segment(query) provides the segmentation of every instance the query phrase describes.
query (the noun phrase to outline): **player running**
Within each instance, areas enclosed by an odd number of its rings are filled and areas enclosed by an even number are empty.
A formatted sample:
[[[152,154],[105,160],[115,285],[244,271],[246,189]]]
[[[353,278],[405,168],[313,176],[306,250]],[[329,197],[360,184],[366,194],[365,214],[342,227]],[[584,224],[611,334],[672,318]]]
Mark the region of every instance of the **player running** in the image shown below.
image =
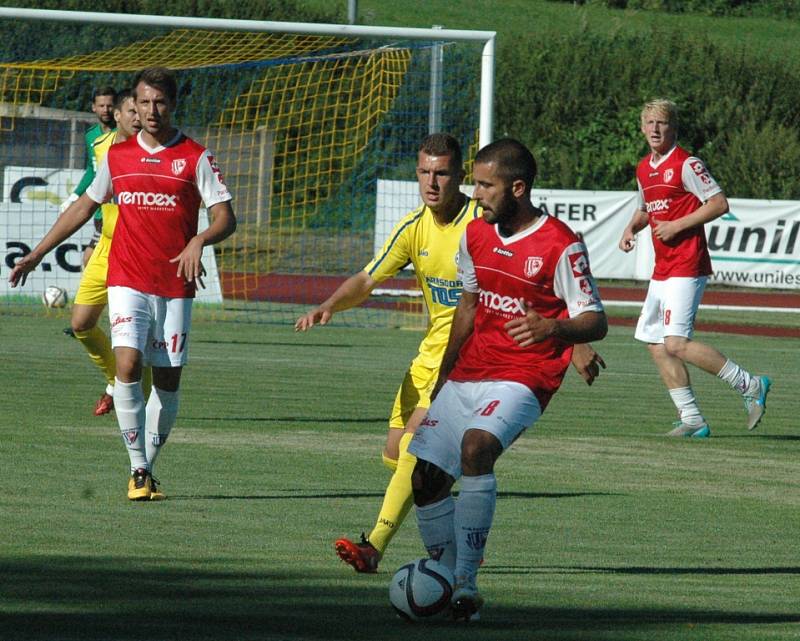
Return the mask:
[[[110,252],[107,285],[112,344],[116,360],[116,375],[113,396],[117,419],[131,461],[127,495],[129,500],[155,500],[165,498],[152,475],[154,463],[175,422],[178,410],[180,377],[187,358],[191,319],[191,306],[202,271],[201,259],[203,247],[226,239],[236,228],[236,219],[230,204],[231,196],[209,151],[172,126],[171,116],[176,107],[177,83],[172,71],[153,66],[138,73],[133,84],[134,99],[142,129],[136,136],[111,147],[87,192],[61,216],[33,251],[18,262],[8,278],[12,285],[22,284],[46,253],[77,230],[101,204],[115,198],[120,211]],[[145,364],[153,365],[153,388],[145,406],[141,377]],[[208,229],[198,233],[198,212],[202,200],[213,217]]]
[[[103,223],[101,236],[84,270],[72,309],[71,326],[74,337],[81,342],[93,363],[102,371],[106,381],[106,388],[94,407],[94,416],[105,415],[113,409],[113,394],[116,365],[110,339],[103,330],[96,326],[108,299],[106,282],[108,267],[108,258],[119,209],[113,202],[101,205]],[[94,161],[97,166],[101,164],[112,144],[122,142],[135,135],[141,128],[131,90],[123,90],[117,96],[113,112],[116,128],[98,136],[92,145]],[[151,380],[150,368],[146,368],[144,376],[145,396],[149,391]]]
[[[529,150],[516,140],[503,139],[480,149],[474,163],[475,196],[483,209],[483,219],[470,222],[460,243],[459,272],[463,287],[429,409],[409,446],[409,452],[418,458],[412,479],[419,532],[429,554],[452,569],[456,580],[451,605],[455,618],[472,619],[484,603],[476,587],[476,578],[493,519],[496,497],[495,460],[531,425],[535,423],[560,385],[573,353],[573,344],[602,339],[607,331],[607,322],[589,266],[585,248],[568,226],[531,205],[530,194],[536,171],[535,161]],[[450,494],[454,481],[461,478],[458,501]]]
[[[724,380],[742,396],[747,414],[747,430],[753,430],[762,419],[771,382],[767,376],[754,376],[712,347],[692,339],[694,320],[712,267],[703,225],[729,212],[727,198],[702,161],[676,145],[678,121],[676,105],[667,99],[647,102],[641,113],[641,128],[651,151],[638,165],[639,204],[621,238],[618,246],[627,253],[633,249],[637,233],[650,224],[655,255],[655,266],[634,337],[646,344],[681,418],[667,435],[683,437],[709,437],[710,429],[698,405],[686,366],[689,363]]]

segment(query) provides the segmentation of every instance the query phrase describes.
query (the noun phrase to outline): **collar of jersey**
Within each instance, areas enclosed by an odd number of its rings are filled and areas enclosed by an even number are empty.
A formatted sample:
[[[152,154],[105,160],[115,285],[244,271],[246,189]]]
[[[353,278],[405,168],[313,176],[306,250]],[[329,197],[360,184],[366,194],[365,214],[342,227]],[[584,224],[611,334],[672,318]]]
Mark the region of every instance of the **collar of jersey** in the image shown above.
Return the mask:
[[[668,152],[661,157],[657,163],[653,163],[652,157],[652,153],[651,151],[649,162],[650,166],[654,169],[658,167],[666,161],[677,148],[677,144],[675,144]]]
[[[142,138],[142,130],[136,136],[137,143],[143,150],[152,155],[156,154],[171,146],[173,146],[182,135],[181,131],[176,129],[176,135],[165,144],[155,147],[151,147],[145,143]]]
[[[518,241],[534,233],[544,225],[549,215],[544,213],[535,223],[520,232],[509,237],[505,237],[501,235],[497,224],[493,225],[495,233],[504,245],[508,245]]]

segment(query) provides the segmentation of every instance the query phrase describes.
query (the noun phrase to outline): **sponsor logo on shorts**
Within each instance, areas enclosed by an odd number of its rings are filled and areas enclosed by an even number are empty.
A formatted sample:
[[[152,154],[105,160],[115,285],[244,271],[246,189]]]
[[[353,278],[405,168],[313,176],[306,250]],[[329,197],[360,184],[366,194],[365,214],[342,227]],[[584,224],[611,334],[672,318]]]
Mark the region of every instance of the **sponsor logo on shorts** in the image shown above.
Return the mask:
[[[131,316],[124,317],[126,316],[116,315],[111,322],[111,327],[112,329],[122,324],[129,323],[133,320]]]
[[[433,419],[426,415],[423,419],[420,424],[421,426],[430,427],[434,427],[438,424],[439,420]]]
[[[167,350],[167,341],[163,340],[153,339],[151,343],[151,348],[157,350]]]
[[[122,205],[152,206],[155,207],[175,207],[177,204],[177,195],[151,192],[134,192],[124,191],[117,194],[118,203]]]
[[[505,314],[516,315],[525,315],[524,299],[520,298],[516,298],[509,296],[505,296],[486,290],[481,290],[479,296],[480,303],[489,309],[494,311],[498,311]]]

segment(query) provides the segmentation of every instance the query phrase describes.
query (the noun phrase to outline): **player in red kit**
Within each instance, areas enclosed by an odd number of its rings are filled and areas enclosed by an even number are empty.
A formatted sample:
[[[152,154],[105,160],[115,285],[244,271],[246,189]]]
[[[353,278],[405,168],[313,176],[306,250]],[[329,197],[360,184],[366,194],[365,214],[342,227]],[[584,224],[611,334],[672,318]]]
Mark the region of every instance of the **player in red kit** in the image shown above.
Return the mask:
[[[651,355],[677,409],[679,418],[669,436],[708,437],[711,430],[700,410],[691,385],[686,362],[724,380],[743,397],[749,431],[754,429],[762,418],[771,382],[767,376],[754,376],[712,347],[692,339],[694,321],[707,280],[712,271],[703,225],[728,212],[728,202],[723,192],[702,161],[676,145],[678,121],[676,105],[669,100],[657,100],[646,103],[641,115],[641,128],[651,151],[638,165],[639,204],[621,238],[619,248],[626,252],[633,250],[636,233],[650,225],[655,253],[655,265],[647,295],[634,337],[648,344]]]
[[[156,500],[164,498],[152,475],[153,465],[176,420],[182,367],[186,364],[191,321],[191,306],[202,271],[201,258],[203,247],[224,240],[235,230],[236,220],[230,204],[231,197],[210,152],[172,126],[171,119],[177,100],[177,82],[171,70],[155,67],[142,70],[133,81],[133,94],[142,129],[136,136],[111,147],[88,190],[60,217],[35,249],[16,264],[9,278],[12,285],[24,284],[27,273],[36,267],[45,254],[80,227],[100,204],[114,199],[120,210],[109,258],[107,285],[112,344],[116,360],[114,404],[121,433],[129,454],[131,474],[128,484],[129,500]],[[153,365],[153,388],[145,405],[141,381],[143,363]],[[198,233],[198,213],[202,202],[208,209],[213,220],[205,231]]]
[[[496,497],[495,461],[525,429],[537,421],[553,394],[558,390],[573,353],[573,344],[603,339],[608,323],[590,271],[586,248],[566,225],[531,205],[530,194],[537,167],[530,151],[516,140],[503,139],[480,149],[474,163],[475,196],[483,209],[483,218],[470,222],[461,240],[458,261],[463,288],[430,406],[408,449],[418,458],[412,478],[420,535],[430,555],[451,567],[457,580],[451,602],[454,618],[473,619],[484,601],[476,588],[476,576],[493,519]],[[450,494],[454,481],[461,478],[458,501]]]

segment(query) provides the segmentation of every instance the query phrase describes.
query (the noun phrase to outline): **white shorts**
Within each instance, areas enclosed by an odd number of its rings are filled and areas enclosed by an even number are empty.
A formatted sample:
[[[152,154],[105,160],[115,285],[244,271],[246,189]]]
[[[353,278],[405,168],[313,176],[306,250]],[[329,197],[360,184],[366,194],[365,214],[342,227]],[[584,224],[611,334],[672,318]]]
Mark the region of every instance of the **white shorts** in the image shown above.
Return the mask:
[[[434,400],[411,442],[408,451],[418,457],[434,464],[457,480],[461,475],[461,447],[464,434],[468,429],[478,429],[489,432],[499,440],[504,450],[530,426],[536,422],[542,413],[539,402],[529,388],[519,383],[503,381],[463,382],[447,381]]]
[[[704,277],[675,277],[660,281],[651,280],[635,333],[635,338],[646,343],[663,344],[665,336],[677,336],[692,338],[695,318],[708,278]]]
[[[142,353],[144,364],[156,367],[181,367],[187,363],[189,329],[191,324],[191,311],[193,298],[168,298],[141,292],[137,290],[120,286],[108,287],[108,300],[112,347],[128,347],[136,349]]]

